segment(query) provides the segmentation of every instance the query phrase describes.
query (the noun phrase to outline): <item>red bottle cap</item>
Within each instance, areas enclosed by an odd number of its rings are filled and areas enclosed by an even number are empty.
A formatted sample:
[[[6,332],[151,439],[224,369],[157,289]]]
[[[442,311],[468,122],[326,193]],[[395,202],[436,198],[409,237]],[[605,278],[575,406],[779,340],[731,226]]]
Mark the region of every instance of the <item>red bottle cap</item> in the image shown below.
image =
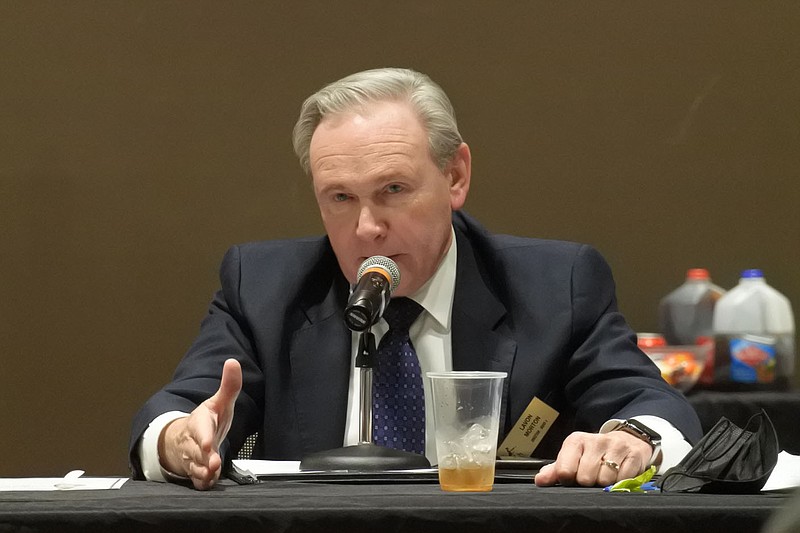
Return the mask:
[[[709,280],[710,276],[708,270],[704,268],[692,268],[687,271],[686,278],[694,280]]]

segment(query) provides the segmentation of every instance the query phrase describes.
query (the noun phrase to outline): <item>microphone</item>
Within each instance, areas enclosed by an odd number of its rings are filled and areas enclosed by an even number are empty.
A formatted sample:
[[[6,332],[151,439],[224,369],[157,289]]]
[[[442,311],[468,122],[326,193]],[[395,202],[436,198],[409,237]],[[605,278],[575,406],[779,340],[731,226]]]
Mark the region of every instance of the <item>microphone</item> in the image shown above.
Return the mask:
[[[400,282],[400,273],[396,263],[388,257],[382,256],[372,256],[362,263],[357,274],[357,284],[348,301],[345,311],[345,321],[349,329],[355,332],[365,331],[380,319],[392,293]]]

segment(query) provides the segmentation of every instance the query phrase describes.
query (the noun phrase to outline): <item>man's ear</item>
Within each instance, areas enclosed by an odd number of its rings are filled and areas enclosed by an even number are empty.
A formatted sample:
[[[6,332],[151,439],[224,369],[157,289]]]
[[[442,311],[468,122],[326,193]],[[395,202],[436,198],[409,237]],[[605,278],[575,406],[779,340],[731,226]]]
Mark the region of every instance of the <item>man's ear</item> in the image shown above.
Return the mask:
[[[448,175],[450,191],[451,205],[453,212],[462,208],[466,201],[469,189],[471,176],[471,153],[467,143],[462,143],[457,150],[448,168]]]

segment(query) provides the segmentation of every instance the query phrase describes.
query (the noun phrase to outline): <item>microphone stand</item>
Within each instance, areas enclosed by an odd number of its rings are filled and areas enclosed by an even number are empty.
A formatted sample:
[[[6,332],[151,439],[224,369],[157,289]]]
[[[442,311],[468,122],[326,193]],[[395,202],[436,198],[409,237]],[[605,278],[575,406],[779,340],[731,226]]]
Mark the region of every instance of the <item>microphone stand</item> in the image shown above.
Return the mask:
[[[371,444],[373,441],[373,430],[372,415],[373,411],[372,396],[372,384],[374,361],[376,352],[374,335],[371,333],[371,329],[367,329],[366,331],[362,332],[359,338],[359,342],[358,353],[356,357],[355,366],[359,368],[360,376],[360,393],[359,444]]]
[[[372,383],[374,362],[376,354],[375,338],[370,327],[360,334],[355,366],[360,372],[359,411],[359,444],[313,453],[303,458],[300,464],[300,471],[334,471],[373,472],[391,470],[406,470],[432,467],[425,456],[402,450],[398,450],[374,444],[372,440]]]

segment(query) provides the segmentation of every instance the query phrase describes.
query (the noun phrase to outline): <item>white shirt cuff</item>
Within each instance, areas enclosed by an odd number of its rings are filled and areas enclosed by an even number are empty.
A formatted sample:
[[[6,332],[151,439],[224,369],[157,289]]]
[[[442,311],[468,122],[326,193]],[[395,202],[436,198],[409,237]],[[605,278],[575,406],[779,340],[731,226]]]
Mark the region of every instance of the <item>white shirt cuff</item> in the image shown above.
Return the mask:
[[[161,466],[160,459],[158,452],[158,441],[162,432],[167,425],[177,419],[189,416],[188,413],[177,411],[171,411],[158,416],[151,422],[141,438],[138,447],[138,452],[143,473],[146,479],[152,481],[165,482],[169,480],[188,479],[181,476],[178,476],[166,470]]]
[[[661,445],[662,459],[656,473],[661,474],[673,466],[679,463],[687,453],[691,450],[692,446],[685,438],[681,432],[670,423],[662,418],[650,415],[639,415],[632,417],[649,427],[661,435],[662,439]],[[599,433],[606,433],[621,420],[617,419],[606,421],[600,429]]]

